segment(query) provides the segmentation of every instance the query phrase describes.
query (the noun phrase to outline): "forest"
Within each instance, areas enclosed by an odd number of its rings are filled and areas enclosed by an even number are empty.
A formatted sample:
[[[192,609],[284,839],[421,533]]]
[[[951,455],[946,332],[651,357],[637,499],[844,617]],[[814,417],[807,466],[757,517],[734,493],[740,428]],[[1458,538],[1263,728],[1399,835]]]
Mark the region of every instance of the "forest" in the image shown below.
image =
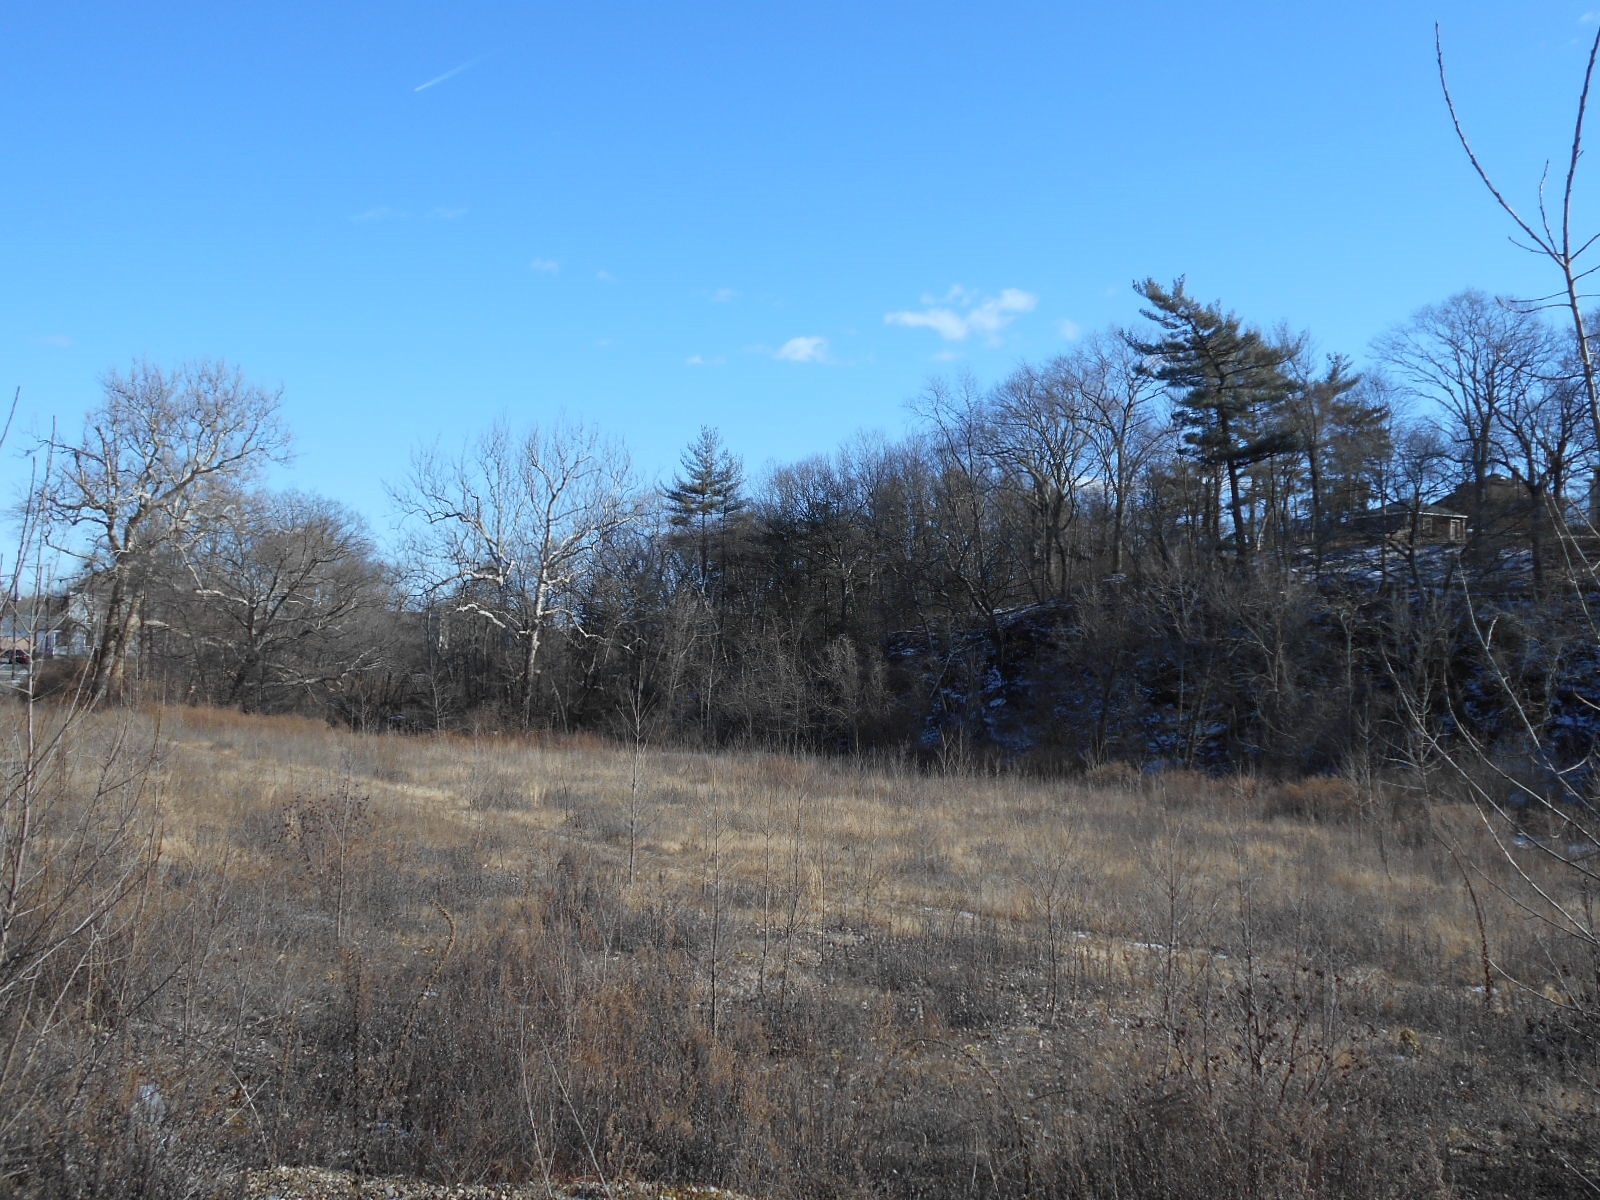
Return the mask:
[[[497,424],[450,451],[420,449],[390,487],[400,540],[381,553],[362,516],[309,492],[263,490],[258,475],[290,449],[276,396],[224,363],[136,364],[105,376],[103,400],[76,433],[43,439],[20,520],[53,567],[14,589],[8,634],[45,650],[30,683],[37,690],[314,715],[364,731],[589,731],[630,742],[697,747],[761,747],[1080,772],[1111,762],[1293,777],[1415,768],[1464,750],[1528,780],[1583,769],[1592,743],[1596,667],[1589,624],[1594,416],[1577,338],[1545,313],[1469,290],[1422,309],[1382,337],[1364,366],[1281,327],[1268,331],[1191,292],[1184,279],[1137,284],[1138,318],[985,387],[970,376],[932,380],[912,402],[905,437],[859,436],[829,455],[773,467],[756,480],[714,428],[703,429],[664,485],[640,481],[622,444],[594,426]]]

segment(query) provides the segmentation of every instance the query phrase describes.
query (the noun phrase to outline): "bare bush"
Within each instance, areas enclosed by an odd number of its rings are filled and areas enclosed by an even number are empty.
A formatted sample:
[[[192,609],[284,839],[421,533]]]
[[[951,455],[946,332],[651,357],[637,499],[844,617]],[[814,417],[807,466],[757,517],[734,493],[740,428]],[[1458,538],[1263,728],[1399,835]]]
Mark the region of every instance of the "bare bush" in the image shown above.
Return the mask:
[[[165,849],[75,955],[37,973],[33,1058],[26,1105],[7,1133],[13,1189],[42,1194],[196,1194],[240,1167],[315,1165],[361,1181],[400,1176],[444,1183],[699,1182],[765,1195],[1405,1196],[1501,1193],[1530,1178],[1553,1195],[1558,1173],[1525,1171],[1533,1156],[1558,1151],[1584,1171],[1586,1118],[1567,1098],[1593,1068],[1593,1048],[1530,996],[1481,993],[1480,931],[1530,961],[1546,951],[1512,906],[1481,890],[1476,914],[1448,852],[1436,841],[1379,838],[1375,813],[1353,821],[1286,817],[1272,788],[1139,778],[1126,790],[897,774],[762,756],[647,755],[556,741],[363,738],[286,720],[179,711],[161,715],[162,753],[111,805],[162,799]],[[104,714],[80,727],[81,758],[59,774],[63,796],[96,797],[90,758],[150,742],[155,716]],[[652,820],[632,848],[623,837],[636,769]],[[489,807],[478,797],[517,786],[540,802]]]

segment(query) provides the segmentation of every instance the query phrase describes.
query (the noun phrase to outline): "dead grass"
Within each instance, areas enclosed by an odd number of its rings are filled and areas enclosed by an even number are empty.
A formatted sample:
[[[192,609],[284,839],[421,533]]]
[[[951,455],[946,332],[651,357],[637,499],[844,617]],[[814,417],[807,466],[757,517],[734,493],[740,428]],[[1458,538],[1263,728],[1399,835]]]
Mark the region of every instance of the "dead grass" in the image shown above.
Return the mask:
[[[1573,1155],[1593,1117],[1593,1031],[1496,977],[1484,992],[1484,953],[1528,973],[1550,947],[1484,878],[1475,889],[1484,926],[1437,831],[1470,851],[1479,835],[1464,814],[1445,808],[1401,821],[1334,780],[1283,786],[1101,770],[1091,783],[936,776],[774,756],[646,752],[636,793],[631,754],[585,739],[356,736],[304,721],[185,709],[124,717],[160,743],[161,871],[138,924],[142,961],[108,958],[101,972],[145,996],[120,1019],[114,1070],[9,1177],[21,1190],[70,1192],[94,1170],[151,1194],[192,1194],[200,1165],[314,1167],[460,1183],[644,1179],[725,1185],[758,1195],[1446,1196],[1584,1183],[1585,1150],[1570,1173],[1528,1156]],[[137,1100],[148,1083],[164,1098],[158,1133],[147,1135]],[[84,728],[86,763],[118,720],[105,716]]]

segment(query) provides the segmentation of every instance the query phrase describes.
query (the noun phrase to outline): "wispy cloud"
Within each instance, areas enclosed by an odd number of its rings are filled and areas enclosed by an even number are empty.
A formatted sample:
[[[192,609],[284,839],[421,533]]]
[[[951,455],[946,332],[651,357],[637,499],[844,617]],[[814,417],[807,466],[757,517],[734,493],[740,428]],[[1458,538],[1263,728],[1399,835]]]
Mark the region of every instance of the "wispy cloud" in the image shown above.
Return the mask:
[[[717,289],[711,293],[710,298],[713,303],[728,303],[735,299],[738,293],[734,289],[727,287],[723,287]]]
[[[1037,307],[1038,296],[1017,288],[1005,288],[996,296],[985,297],[974,290],[955,285],[942,299],[924,295],[922,310],[905,310],[886,313],[884,323],[912,328],[929,328],[946,341],[963,341],[975,334],[986,337],[991,344],[996,344],[1001,330],[1021,314],[1033,311]]]
[[[685,365],[692,367],[719,367],[725,365],[726,360],[723,356],[706,357],[699,354],[694,354],[685,359]]]
[[[463,217],[470,211],[464,206],[440,206],[434,208],[430,214],[434,219],[446,221],[454,221]]]
[[[599,281],[605,283],[611,283],[615,282],[615,277],[609,270],[601,269],[596,272],[595,278]]]
[[[63,348],[70,347],[73,343],[71,336],[60,334],[52,334],[40,337],[36,339],[39,344],[55,348]]]
[[[472,68],[482,61],[484,56],[479,56],[460,64],[433,78],[414,87],[413,91],[419,93],[443,83]]]
[[[1593,24],[1600,21],[1600,11],[1587,11],[1580,16],[1579,21],[1580,24]]]
[[[405,218],[406,212],[387,205],[379,205],[355,214],[349,218],[352,222],[361,223],[384,221]]]
[[[892,312],[885,315],[885,323],[909,327],[924,327],[932,329],[947,341],[962,341],[969,335],[970,329],[967,321],[963,316],[948,308],[933,308],[921,312],[909,311]]]
[[[535,272],[551,274],[559,273],[560,268],[559,261],[539,257],[535,257],[529,264],[529,268]]]
[[[773,357],[781,361],[800,363],[822,363],[828,361],[828,344],[826,338],[818,336],[801,336],[791,338],[774,352]]]
[[[1082,332],[1081,326],[1076,322],[1070,319],[1062,319],[1058,327],[1060,335],[1065,341],[1074,342],[1081,338]]]

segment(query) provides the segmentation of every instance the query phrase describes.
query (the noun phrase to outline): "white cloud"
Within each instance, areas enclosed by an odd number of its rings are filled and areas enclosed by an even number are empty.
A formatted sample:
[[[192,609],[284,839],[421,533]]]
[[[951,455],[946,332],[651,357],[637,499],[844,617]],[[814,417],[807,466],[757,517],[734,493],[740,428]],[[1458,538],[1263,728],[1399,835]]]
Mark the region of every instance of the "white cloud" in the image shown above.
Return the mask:
[[[975,291],[955,285],[940,302],[928,296],[922,297],[925,308],[919,311],[902,310],[885,314],[884,323],[912,328],[930,328],[946,341],[963,341],[973,334],[984,335],[992,345],[998,343],[998,333],[1020,314],[1033,311],[1039,301],[1037,295],[1015,288],[1005,288],[996,296],[983,298]]]
[[[1579,19],[1580,24],[1593,24],[1600,20],[1600,11],[1587,11]]]
[[[827,361],[828,347],[826,338],[818,336],[801,336],[789,339],[773,355],[777,360],[800,363],[821,363]]]
[[[454,221],[466,215],[469,210],[463,206],[443,206],[434,208],[431,215],[436,219],[447,221]]]
[[[1081,325],[1070,319],[1062,319],[1059,324],[1059,333],[1062,338],[1070,342],[1079,340],[1082,335]]]
[[[595,278],[599,281],[606,283],[615,282],[615,277],[607,270],[601,269],[596,272]]]
[[[72,339],[68,335],[60,334],[51,334],[36,339],[40,344],[57,348],[65,348],[72,346]]]
[[[560,268],[559,261],[537,257],[529,262],[529,268],[536,272],[554,274],[559,272]]]
[[[1038,299],[1036,295],[1014,288],[1004,289],[999,297],[986,300],[974,308],[968,316],[969,327],[975,331],[992,334],[1014,319],[1016,315],[1032,311],[1037,305]]]
[[[726,359],[720,356],[708,358],[699,354],[694,354],[685,359],[685,365],[693,367],[716,367],[725,365]]]
[[[406,214],[402,211],[387,205],[380,205],[350,216],[350,221],[360,223],[382,221],[403,218]]]
[[[733,288],[723,287],[717,289],[711,294],[710,299],[715,303],[726,303],[730,302],[737,296],[737,292]]]
[[[969,330],[967,323],[961,315],[948,308],[935,308],[923,312],[903,311],[887,313],[884,322],[911,328],[924,327],[932,329],[946,340],[953,341],[963,340],[968,336]]]

